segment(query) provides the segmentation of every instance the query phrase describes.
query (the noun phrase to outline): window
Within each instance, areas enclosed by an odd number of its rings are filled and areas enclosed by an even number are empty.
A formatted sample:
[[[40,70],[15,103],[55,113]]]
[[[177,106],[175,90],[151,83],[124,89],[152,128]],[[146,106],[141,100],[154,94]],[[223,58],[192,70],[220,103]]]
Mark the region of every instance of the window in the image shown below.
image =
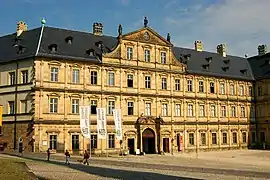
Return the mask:
[[[28,70],[23,71],[21,72],[22,74],[22,83],[24,84],[28,83]]]
[[[145,76],[145,88],[150,89],[151,87],[151,77],[149,76]]]
[[[19,112],[24,113],[28,113],[27,106],[27,100],[22,100],[21,103],[21,111]]]
[[[9,106],[9,114],[15,114],[15,102],[14,101],[10,101],[8,102]]]
[[[236,117],[236,107],[235,106],[231,106],[231,117]]]
[[[240,95],[243,96],[244,94],[244,86],[242,85],[239,86]]]
[[[115,135],[113,134],[109,134],[108,142],[109,146],[109,148],[115,148]]]
[[[253,131],[251,135],[252,137],[251,141],[252,141],[253,144],[256,143],[256,132]]]
[[[181,116],[181,105],[180,104],[176,104],[175,107],[175,115],[177,116]]]
[[[58,82],[58,68],[54,67],[52,67],[51,70],[51,82]]]
[[[15,72],[10,72],[9,75],[10,83],[9,81],[10,85],[14,85],[15,83]]]
[[[167,79],[166,78],[162,78],[162,89],[165,90],[167,89]]]
[[[249,86],[249,96],[252,96],[253,94],[253,87],[251,86]]]
[[[91,85],[97,85],[97,71],[91,71],[91,81],[90,79],[91,83],[90,81]]]
[[[115,101],[108,101],[108,114],[111,115],[113,114],[113,110],[115,109]]]
[[[161,52],[161,62],[162,64],[166,64],[166,52]]]
[[[206,145],[206,133],[202,133],[200,134],[201,136],[201,145]]]
[[[188,87],[187,85],[188,90],[187,88],[188,92],[192,92],[193,91],[192,88],[193,90],[192,84],[192,80],[187,80],[187,83]]]
[[[78,83],[76,84],[80,83],[80,73],[79,69],[73,69],[72,74],[72,83]]]
[[[212,133],[212,144],[217,144],[217,133]]]
[[[231,84],[230,87],[230,93],[231,95],[235,95],[235,88],[233,84]]]
[[[189,133],[189,145],[194,145],[194,133]]]
[[[79,135],[72,135],[72,150],[79,150]]]
[[[265,136],[265,132],[263,131],[261,132],[260,133],[260,141],[261,143],[265,142],[266,138]]]
[[[226,84],[222,83],[220,85],[220,94],[225,94],[225,85]]]
[[[110,86],[114,86],[115,84],[115,76],[114,72],[108,72],[108,85]]]
[[[145,50],[145,62],[150,62],[150,50]]]
[[[175,79],[175,91],[180,91],[180,79]]]
[[[259,86],[257,90],[258,97],[259,96],[263,95],[262,94],[262,86]]]
[[[212,82],[210,82],[210,93],[215,93],[214,83]]]
[[[96,149],[97,147],[97,135],[91,135],[91,149]]]
[[[222,142],[223,144],[227,144],[227,134],[228,133],[224,132],[222,134]]]
[[[203,81],[199,81],[199,92],[202,93],[204,92],[204,82]]]
[[[236,144],[237,142],[237,133],[235,132],[233,132],[233,143]]]
[[[72,99],[72,114],[79,114],[79,99]]]
[[[211,117],[215,117],[216,115],[216,106],[215,105],[211,105],[210,110],[211,108]]]
[[[221,117],[226,117],[226,106],[221,106]]]
[[[145,114],[146,116],[150,116],[151,114],[151,103],[146,103],[145,106]]]
[[[162,106],[162,116],[168,116],[168,105],[165,103],[163,103]]]
[[[50,135],[49,137],[50,139],[49,144],[49,148],[52,150],[56,150],[57,148],[57,135]]]
[[[97,109],[96,111],[97,107],[97,100],[91,100],[91,114],[97,114]]]
[[[200,110],[199,116],[202,117],[206,116],[205,115],[205,106],[203,105],[201,105],[199,106]]]
[[[245,117],[245,113],[246,115],[245,111],[245,107],[241,107],[241,117]]]
[[[132,102],[128,102],[128,115],[134,115],[134,103]]]
[[[250,108],[250,117],[253,118],[255,117],[254,107],[252,105]]]
[[[242,132],[242,142],[245,143],[247,142],[247,133],[246,132]]]
[[[192,104],[188,104],[188,114],[187,112],[188,116],[193,116],[193,105]]]
[[[128,60],[132,60],[133,58],[133,48],[129,47],[127,47],[127,58]]]
[[[50,98],[50,113],[57,113],[58,111],[58,99],[56,98]]]
[[[2,126],[0,126],[0,135],[2,135]]]
[[[128,76],[127,74],[127,87],[133,87],[133,75],[129,74]]]

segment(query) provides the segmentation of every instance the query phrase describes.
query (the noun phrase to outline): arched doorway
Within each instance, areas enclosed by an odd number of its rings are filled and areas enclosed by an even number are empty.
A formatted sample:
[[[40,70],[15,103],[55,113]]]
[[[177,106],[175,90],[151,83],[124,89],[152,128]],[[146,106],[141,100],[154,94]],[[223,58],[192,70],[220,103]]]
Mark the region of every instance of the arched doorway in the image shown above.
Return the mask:
[[[155,148],[155,134],[153,130],[149,128],[148,128],[144,130],[142,134],[143,148],[143,152],[147,153],[148,154],[152,154],[156,153]]]

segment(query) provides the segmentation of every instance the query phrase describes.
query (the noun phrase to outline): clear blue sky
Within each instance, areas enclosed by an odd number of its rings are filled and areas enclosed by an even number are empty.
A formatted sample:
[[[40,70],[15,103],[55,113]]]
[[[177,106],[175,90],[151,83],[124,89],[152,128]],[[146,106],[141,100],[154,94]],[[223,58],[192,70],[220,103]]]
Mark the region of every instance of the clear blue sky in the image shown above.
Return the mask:
[[[255,0],[156,0],[2,0],[0,10],[0,20],[1,24],[0,31],[0,36],[5,34],[14,33],[16,29],[16,22],[20,20],[25,21],[30,29],[40,26],[41,17],[45,17],[47,26],[51,26],[92,32],[92,26],[93,22],[102,22],[104,27],[104,34],[111,35],[116,35],[118,24],[122,24],[123,28],[123,34],[137,29],[143,26],[143,17],[147,15],[149,22],[149,26],[165,37],[167,32],[171,32],[172,42],[178,46],[188,47],[193,48],[193,44],[195,40],[202,40],[206,50],[215,51],[217,43],[227,43],[229,54],[243,55],[247,52],[256,53],[257,43],[270,43],[270,41],[265,42],[264,34],[269,33],[269,31],[254,29],[253,25],[261,26],[267,24],[264,18],[270,15],[265,7],[269,7],[269,0],[258,0],[260,3]],[[258,16],[252,15],[246,12],[254,11],[254,6],[257,6]],[[260,15],[264,14],[264,17]]]

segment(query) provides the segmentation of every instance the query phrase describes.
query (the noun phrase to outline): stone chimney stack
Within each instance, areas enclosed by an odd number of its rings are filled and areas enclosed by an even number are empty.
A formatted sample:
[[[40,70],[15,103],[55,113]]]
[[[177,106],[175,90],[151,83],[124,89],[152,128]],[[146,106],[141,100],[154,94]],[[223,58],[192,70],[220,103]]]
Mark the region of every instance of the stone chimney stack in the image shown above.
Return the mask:
[[[200,52],[203,51],[203,45],[202,41],[196,40],[194,44],[195,46],[195,50]]]
[[[17,29],[16,30],[17,36],[19,36],[25,31],[27,31],[27,24],[25,22],[21,21],[20,20],[17,24]]]
[[[93,34],[96,35],[101,36],[103,32],[103,27],[102,23],[98,23],[96,22],[94,23],[93,24]]]
[[[258,55],[261,56],[267,53],[267,45],[259,45],[258,48]]]
[[[226,57],[226,45],[224,44],[219,44],[217,47],[217,53],[224,57]]]

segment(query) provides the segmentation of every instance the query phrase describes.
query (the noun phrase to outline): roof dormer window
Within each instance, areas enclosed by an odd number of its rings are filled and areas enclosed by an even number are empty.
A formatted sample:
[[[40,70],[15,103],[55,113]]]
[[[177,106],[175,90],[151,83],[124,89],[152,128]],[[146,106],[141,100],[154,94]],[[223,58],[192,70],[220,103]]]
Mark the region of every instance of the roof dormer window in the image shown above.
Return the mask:
[[[48,47],[49,49],[52,53],[57,51],[57,45],[55,44],[53,44]]]
[[[239,71],[243,74],[241,75],[246,75],[247,73],[247,69],[243,69]]]
[[[98,48],[102,48],[102,41],[99,41],[95,43]]]
[[[228,65],[227,67],[222,67],[222,70],[225,72],[229,70],[229,69]]]
[[[20,54],[24,53],[26,48],[20,45],[19,44],[17,53]]]
[[[223,61],[225,64],[229,64],[230,60],[228,59],[227,59]]]
[[[206,57],[205,60],[210,63],[211,63],[212,59],[212,57]]]
[[[188,60],[190,60],[191,55],[190,54],[186,54],[185,56],[184,54],[184,58]]]
[[[86,51],[86,54],[89,56],[94,56],[94,50],[92,49],[90,49]]]
[[[66,38],[65,41],[67,44],[72,44],[73,40],[73,37],[70,36]]]
[[[208,71],[210,66],[210,64],[204,64],[206,65],[202,65],[203,69]]]

